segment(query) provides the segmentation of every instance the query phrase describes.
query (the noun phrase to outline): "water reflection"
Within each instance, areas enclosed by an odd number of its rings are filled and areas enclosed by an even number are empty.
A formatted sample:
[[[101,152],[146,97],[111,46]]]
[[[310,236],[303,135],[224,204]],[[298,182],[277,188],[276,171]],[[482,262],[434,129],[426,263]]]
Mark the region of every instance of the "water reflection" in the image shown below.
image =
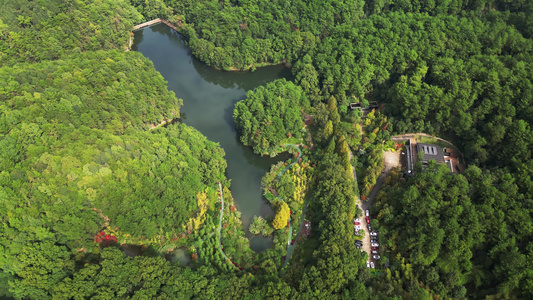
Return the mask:
[[[193,57],[192,62],[194,67],[198,73],[204,80],[222,87],[230,89],[238,88],[246,91],[255,89],[257,86],[264,85],[276,79],[283,78],[290,80],[292,76],[290,69],[280,65],[278,66],[270,66],[256,69],[254,72],[249,71],[243,72],[235,72],[219,71],[213,72],[213,68],[210,67],[196,59]]]

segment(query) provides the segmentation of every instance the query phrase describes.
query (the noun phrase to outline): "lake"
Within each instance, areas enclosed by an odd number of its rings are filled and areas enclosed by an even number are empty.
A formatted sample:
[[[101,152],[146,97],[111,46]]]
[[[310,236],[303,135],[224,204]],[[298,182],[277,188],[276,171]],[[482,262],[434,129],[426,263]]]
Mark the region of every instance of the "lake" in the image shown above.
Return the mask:
[[[242,214],[242,220],[247,236],[251,237],[248,228],[254,215],[269,216],[274,214],[270,206],[262,196],[261,180],[264,175],[276,161],[288,159],[287,153],[276,158],[261,157],[253,153],[252,149],[241,144],[238,137],[233,119],[233,111],[236,102],[245,98],[246,92],[279,78],[290,78],[291,74],[289,69],[283,66],[271,66],[259,68],[254,72],[232,72],[220,71],[210,67],[194,58],[186,44],[185,38],[164,24],[159,24],[135,32],[132,50],[139,51],[153,62],[155,67],[168,82],[168,88],[176,93],[177,97],[183,99],[183,105],[181,109],[182,119],[184,123],[197,129],[209,139],[220,144],[226,153],[227,166],[227,176],[231,181],[231,191],[238,209]],[[270,238],[254,237],[249,244],[254,251],[262,251],[270,247],[272,243]]]

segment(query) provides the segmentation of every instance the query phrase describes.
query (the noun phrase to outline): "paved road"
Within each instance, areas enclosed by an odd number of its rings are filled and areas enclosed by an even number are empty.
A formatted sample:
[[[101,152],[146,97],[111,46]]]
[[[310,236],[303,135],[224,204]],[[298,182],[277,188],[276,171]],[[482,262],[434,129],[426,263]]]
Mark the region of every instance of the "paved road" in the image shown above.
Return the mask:
[[[361,228],[364,232],[364,236],[362,240],[363,244],[361,250],[368,254],[368,260],[370,261],[371,254],[370,239],[368,228],[366,224],[365,215],[365,210],[370,206],[371,202],[363,202],[360,198],[359,193],[356,200],[358,208],[362,211],[362,216],[355,216],[361,220]],[[353,176],[357,187],[358,185],[357,176],[355,167],[352,167]],[[363,127],[362,123],[363,119],[362,117],[359,125],[360,137],[363,138]],[[353,156],[353,154],[350,150],[349,155],[350,162]]]
[[[357,197],[357,204],[359,208],[360,208],[362,212],[362,216],[360,217],[362,230],[364,231],[364,236],[362,240],[363,241],[363,245],[361,249],[368,254],[369,262],[371,256],[370,237],[365,218],[365,211],[370,205],[369,201],[365,202],[361,201],[359,197]],[[357,181],[355,173],[355,169],[354,172],[354,179]]]

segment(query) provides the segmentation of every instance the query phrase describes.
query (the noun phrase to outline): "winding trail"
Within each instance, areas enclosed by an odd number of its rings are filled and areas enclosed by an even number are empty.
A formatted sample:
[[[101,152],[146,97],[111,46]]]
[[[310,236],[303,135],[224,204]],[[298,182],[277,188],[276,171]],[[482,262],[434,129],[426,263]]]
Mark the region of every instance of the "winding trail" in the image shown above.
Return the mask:
[[[284,147],[290,146],[291,147],[295,148],[298,152],[298,157],[290,164],[286,167],[277,175],[278,179],[280,179],[281,175],[287,171],[289,169],[296,163],[298,162],[301,157],[301,151],[297,145],[289,144],[285,144]],[[289,219],[289,230],[287,244],[288,249],[289,247],[291,242],[292,232],[292,224],[290,216]],[[279,196],[275,197],[281,201],[284,201]]]
[[[217,241],[219,249],[221,253],[225,259],[230,261],[235,268],[240,269],[240,268],[233,263],[227,256],[223,250],[221,242],[221,232],[222,224],[224,209],[224,200],[222,186],[220,182],[218,182],[219,188],[219,192],[221,203],[221,207],[219,221],[219,225],[217,235]]]
[[[292,255],[295,248],[298,236],[301,231],[303,224],[304,218],[309,202],[312,197],[309,197],[304,204],[301,215],[300,222],[298,229],[298,233],[296,237],[295,238],[295,243],[292,245],[288,244],[287,248],[287,252],[284,263],[283,264],[281,270],[283,270],[286,266]],[[290,238],[292,233],[290,230],[289,235],[289,240]]]
[[[291,245],[292,230],[293,228],[292,223],[292,219],[293,218],[289,217],[289,229],[287,241],[287,253],[285,257],[285,260],[283,264],[281,269],[284,269],[291,257],[296,245],[296,241]],[[294,161],[286,167],[277,175],[278,179],[280,178],[283,173],[284,173],[300,160],[302,154],[300,149],[297,145],[291,144],[285,144],[284,147],[293,147],[298,151],[298,155]],[[298,234],[301,230],[305,214],[305,212],[309,202],[310,197],[304,204],[301,216]],[[283,201],[278,195],[276,198]],[[296,240],[298,236],[294,239]]]

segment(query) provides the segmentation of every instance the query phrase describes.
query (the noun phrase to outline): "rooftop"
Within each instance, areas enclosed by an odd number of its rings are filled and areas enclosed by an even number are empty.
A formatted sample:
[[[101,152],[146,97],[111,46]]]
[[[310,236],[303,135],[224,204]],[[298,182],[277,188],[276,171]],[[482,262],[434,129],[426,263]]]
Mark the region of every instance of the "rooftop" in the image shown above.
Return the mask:
[[[421,161],[424,163],[426,163],[431,160],[433,160],[437,162],[438,163],[443,163],[445,162],[444,158],[444,154],[442,149],[440,146],[432,144],[417,143],[416,147],[417,149],[417,153],[424,152],[423,157]]]

